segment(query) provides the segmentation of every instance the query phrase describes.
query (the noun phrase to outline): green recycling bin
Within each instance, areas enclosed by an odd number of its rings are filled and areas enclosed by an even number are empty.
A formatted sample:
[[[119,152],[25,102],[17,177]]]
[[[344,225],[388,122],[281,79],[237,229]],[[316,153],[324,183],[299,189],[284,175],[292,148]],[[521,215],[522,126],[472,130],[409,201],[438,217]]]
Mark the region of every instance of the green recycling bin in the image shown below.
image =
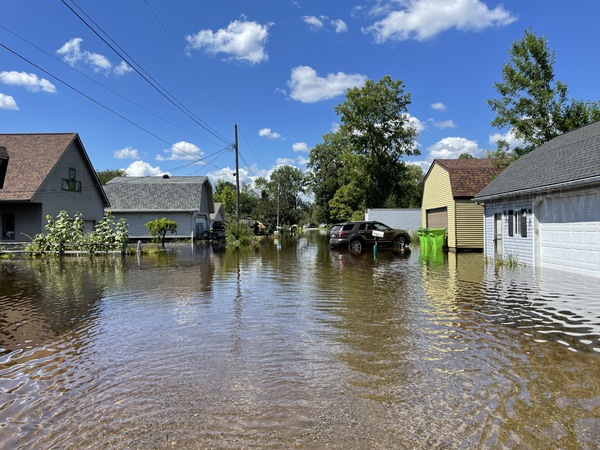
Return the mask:
[[[436,253],[443,251],[446,244],[446,228],[430,228],[428,230],[429,240],[430,238],[432,252]]]

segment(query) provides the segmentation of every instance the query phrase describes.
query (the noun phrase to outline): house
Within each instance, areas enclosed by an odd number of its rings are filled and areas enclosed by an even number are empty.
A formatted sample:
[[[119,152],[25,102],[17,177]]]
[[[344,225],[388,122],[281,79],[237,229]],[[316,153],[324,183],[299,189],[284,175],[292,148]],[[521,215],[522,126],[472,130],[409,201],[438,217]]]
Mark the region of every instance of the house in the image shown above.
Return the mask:
[[[482,251],[484,247],[484,234],[482,217],[484,208],[470,200],[494,177],[503,170],[490,159],[437,159],[433,161],[424,179],[424,187],[421,214],[422,228],[445,228],[447,235],[447,245],[449,250],[454,252],[465,251]]]
[[[178,225],[176,237],[198,239],[202,237],[203,232],[210,230],[210,214],[214,212],[213,190],[212,185],[207,177],[201,176],[190,176],[172,177],[165,175],[161,177],[118,177],[111,180],[103,187],[110,201],[112,213],[116,221],[124,217],[128,223],[130,239],[147,239],[151,238],[149,231],[144,225],[148,222],[163,218],[175,221]]]
[[[210,224],[211,228],[214,222],[224,222],[225,218],[225,212],[221,202],[216,202],[214,205],[214,210],[215,211],[210,214]]]
[[[5,178],[8,165],[9,156],[7,151],[5,147],[0,147],[0,189],[4,188],[3,187],[4,181]]]
[[[413,208],[374,208],[370,209],[367,209],[365,215],[365,220],[370,221],[379,221],[393,228],[400,229],[404,229],[411,233],[415,232],[421,225],[421,210]]]
[[[485,235],[485,253],[488,258],[509,258],[528,265],[562,270],[585,275],[600,276],[600,121],[563,134],[551,140],[515,161],[475,196],[474,200],[484,205]]]
[[[41,134],[0,134],[0,144],[9,160],[0,166],[0,170],[6,169],[3,187],[0,191],[0,242],[4,243],[28,241],[39,233],[45,232],[46,216],[56,217],[63,210],[73,217],[78,211],[82,214],[86,231],[91,231],[97,222],[103,218],[105,207],[109,206],[108,198],[104,192],[80,138],[77,133],[45,133]]]

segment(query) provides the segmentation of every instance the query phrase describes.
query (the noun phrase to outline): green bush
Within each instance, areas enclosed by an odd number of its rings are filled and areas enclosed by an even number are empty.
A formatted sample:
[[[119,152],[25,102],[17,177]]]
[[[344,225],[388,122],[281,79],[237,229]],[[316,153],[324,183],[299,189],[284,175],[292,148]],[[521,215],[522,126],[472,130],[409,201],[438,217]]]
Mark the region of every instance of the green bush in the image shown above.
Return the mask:
[[[228,225],[226,237],[226,248],[249,247],[253,247],[258,245],[258,238],[254,235],[253,230],[240,221],[239,220],[238,222],[234,222]]]

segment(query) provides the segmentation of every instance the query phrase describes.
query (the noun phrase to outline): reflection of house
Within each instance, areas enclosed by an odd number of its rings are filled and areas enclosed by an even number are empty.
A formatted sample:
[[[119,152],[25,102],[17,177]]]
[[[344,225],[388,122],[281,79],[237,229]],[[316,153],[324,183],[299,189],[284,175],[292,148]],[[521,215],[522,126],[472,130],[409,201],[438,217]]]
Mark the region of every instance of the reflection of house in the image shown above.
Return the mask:
[[[424,179],[424,187],[421,214],[421,221],[423,228],[445,228],[447,232],[447,244],[450,251],[467,251],[482,250],[484,246],[483,237],[483,223],[482,219],[483,207],[472,202],[472,198],[495,176],[503,170],[494,165],[491,159],[476,159],[438,159],[433,162]]]
[[[513,258],[521,263],[570,271],[586,275],[600,276],[600,122],[596,122],[556,137],[515,161],[475,196],[476,201],[485,205],[485,253],[490,258]]]
[[[109,181],[104,187],[110,201],[112,213],[116,220],[125,218],[129,226],[129,234],[131,239],[150,238],[149,231],[145,226],[147,222],[163,218],[175,221],[178,225],[176,237],[193,238],[200,238],[203,232],[210,230],[210,214],[214,211],[213,192],[211,183],[207,177],[196,176],[172,177],[166,176],[160,177],[118,177]]]
[[[47,134],[0,134],[0,147],[4,147],[10,157],[3,188],[0,192],[0,241],[27,241],[38,233],[45,232],[46,216],[56,217],[62,209],[72,217],[79,211],[83,216],[86,230],[91,231],[97,222],[103,218],[105,208],[109,203],[81,141],[77,133],[49,133]]]

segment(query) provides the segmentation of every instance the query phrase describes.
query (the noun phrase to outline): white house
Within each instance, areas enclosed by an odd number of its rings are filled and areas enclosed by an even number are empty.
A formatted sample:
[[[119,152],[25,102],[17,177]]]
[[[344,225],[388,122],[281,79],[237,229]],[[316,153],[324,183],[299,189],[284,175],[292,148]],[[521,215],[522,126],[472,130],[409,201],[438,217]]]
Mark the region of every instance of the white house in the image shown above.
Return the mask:
[[[600,122],[595,122],[559,136],[513,162],[474,197],[474,201],[484,205],[485,253],[488,258],[511,258],[528,265],[558,269],[600,278]]]

